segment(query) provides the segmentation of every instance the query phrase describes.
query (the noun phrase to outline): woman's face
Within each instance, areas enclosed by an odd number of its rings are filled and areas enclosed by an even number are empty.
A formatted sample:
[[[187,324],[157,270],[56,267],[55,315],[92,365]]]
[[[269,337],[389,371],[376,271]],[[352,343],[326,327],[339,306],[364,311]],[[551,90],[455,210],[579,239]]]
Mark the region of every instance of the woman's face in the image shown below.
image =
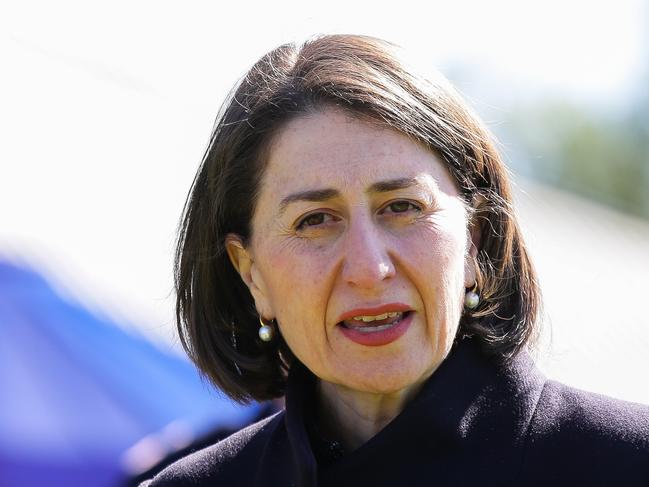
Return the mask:
[[[253,295],[259,313],[267,319],[276,318],[283,336],[293,353],[320,379],[359,391],[389,394],[421,383],[440,365],[450,350],[461,315],[465,287],[473,286],[474,278],[466,211],[452,177],[435,154],[395,131],[350,118],[342,111],[327,109],[316,114],[305,115],[291,121],[274,139],[252,222],[252,239],[244,250],[234,237],[228,239],[228,252]]]

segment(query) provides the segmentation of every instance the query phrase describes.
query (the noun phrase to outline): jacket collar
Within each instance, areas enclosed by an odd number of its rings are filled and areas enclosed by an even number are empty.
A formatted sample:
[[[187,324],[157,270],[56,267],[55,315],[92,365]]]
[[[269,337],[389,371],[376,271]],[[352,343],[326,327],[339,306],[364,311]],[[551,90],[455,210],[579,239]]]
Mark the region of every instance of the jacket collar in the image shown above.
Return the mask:
[[[391,471],[411,471],[414,465],[433,465],[440,454],[445,458],[464,458],[465,462],[471,461],[472,471],[489,470],[498,464],[513,465],[521,454],[521,444],[545,380],[526,351],[521,351],[510,363],[503,363],[482,353],[475,339],[465,339],[457,342],[449,355],[427,381],[420,392],[393,421],[359,448],[345,456],[325,471],[318,472],[316,459],[310,444],[307,426],[312,417],[316,378],[302,365],[297,362],[290,371],[286,396],[286,425],[292,457],[293,475],[298,486],[316,486],[318,478],[353,478],[360,470],[366,475],[374,475],[385,483]],[[388,457],[391,464],[383,470],[381,463]]]

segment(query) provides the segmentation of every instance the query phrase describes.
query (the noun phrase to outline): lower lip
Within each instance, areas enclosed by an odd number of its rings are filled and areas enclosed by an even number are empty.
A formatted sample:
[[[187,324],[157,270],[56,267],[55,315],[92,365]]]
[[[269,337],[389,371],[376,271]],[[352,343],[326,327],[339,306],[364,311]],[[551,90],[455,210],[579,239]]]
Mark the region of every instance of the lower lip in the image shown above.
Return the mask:
[[[400,322],[393,326],[384,330],[373,332],[361,332],[354,329],[339,325],[341,332],[349,339],[359,344],[367,346],[379,346],[388,344],[395,341],[405,333],[409,327],[413,318],[414,312],[409,312],[405,318],[402,318]]]

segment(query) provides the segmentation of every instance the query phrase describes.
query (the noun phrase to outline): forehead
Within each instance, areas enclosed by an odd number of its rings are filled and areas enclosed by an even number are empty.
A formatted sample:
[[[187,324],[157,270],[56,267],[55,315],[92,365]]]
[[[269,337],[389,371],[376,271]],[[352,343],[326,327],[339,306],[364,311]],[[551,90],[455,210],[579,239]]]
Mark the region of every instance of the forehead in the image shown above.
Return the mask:
[[[313,189],[334,188],[343,191],[347,188],[351,190],[365,189],[377,181],[408,177],[435,181],[440,190],[456,195],[457,191],[454,181],[439,156],[421,144],[392,129],[354,117],[342,110],[329,108],[313,114],[304,115],[290,121],[277,134],[269,147],[267,164],[262,185],[262,193],[272,193],[279,201],[284,193],[297,189],[309,190]]]

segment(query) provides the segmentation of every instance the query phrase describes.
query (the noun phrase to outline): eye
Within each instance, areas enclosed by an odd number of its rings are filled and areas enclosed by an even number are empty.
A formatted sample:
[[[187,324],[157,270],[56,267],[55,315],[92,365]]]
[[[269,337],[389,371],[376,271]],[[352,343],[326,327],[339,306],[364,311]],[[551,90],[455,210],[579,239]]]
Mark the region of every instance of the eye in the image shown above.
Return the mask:
[[[336,219],[331,215],[326,213],[320,212],[316,212],[308,215],[299,221],[296,227],[297,230],[303,230],[314,227],[318,227],[324,224],[329,221],[333,221]]]
[[[405,200],[398,200],[400,201],[395,201],[387,205],[383,211],[385,213],[385,209],[389,209],[393,213],[406,213],[412,210],[417,212],[421,211],[421,207],[409,201]]]

